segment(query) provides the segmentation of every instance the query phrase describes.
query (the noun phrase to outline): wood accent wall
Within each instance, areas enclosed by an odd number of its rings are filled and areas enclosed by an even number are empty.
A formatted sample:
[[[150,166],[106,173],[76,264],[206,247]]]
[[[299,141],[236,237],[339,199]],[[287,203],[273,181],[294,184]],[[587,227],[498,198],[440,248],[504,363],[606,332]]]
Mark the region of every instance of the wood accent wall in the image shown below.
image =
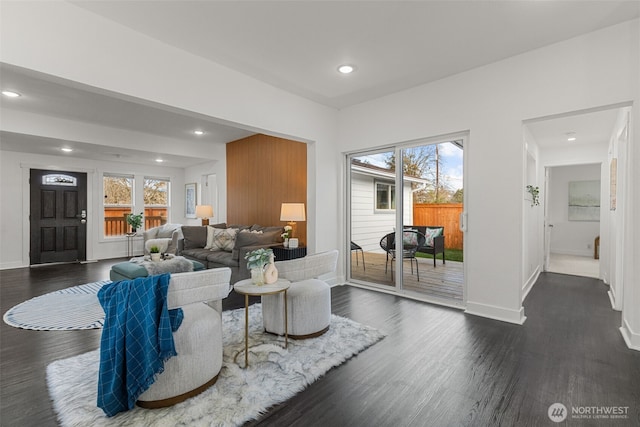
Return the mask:
[[[281,203],[290,203],[303,202],[307,210],[307,147],[305,143],[259,134],[231,142],[226,145],[227,193],[227,224],[259,224],[264,226],[277,225],[287,225],[280,220]],[[297,236],[302,244],[307,242],[307,221],[297,223]]]

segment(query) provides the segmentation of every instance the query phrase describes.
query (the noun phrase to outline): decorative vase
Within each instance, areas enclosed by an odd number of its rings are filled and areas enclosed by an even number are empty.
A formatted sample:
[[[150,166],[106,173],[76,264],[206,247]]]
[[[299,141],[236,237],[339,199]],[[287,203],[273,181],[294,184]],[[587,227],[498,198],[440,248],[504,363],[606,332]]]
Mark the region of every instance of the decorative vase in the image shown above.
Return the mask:
[[[273,255],[271,255],[270,259],[270,263],[268,264],[264,270],[264,274],[265,282],[266,284],[270,284],[275,283],[278,279],[278,273],[277,269],[275,265],[275,260]]]
[[[285,238],[283,244],[284,248],[288,248],[289,244],[289,239],[287,238]]]
[[[150,256],[152,261],[160,261],[161,257],[161,254],[159,253],[151,253]]]
[[[254,284],[259,286],[264,285],[265,281],[264,274],[264,268],[262,267],[255,267],[251,269],[251,278]]]

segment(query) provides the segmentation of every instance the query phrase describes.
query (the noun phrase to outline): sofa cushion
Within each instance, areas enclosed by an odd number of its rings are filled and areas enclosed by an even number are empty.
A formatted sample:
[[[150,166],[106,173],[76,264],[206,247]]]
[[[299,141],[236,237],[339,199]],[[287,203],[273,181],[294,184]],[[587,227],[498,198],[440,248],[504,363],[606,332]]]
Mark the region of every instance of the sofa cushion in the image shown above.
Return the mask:
[[[183,250],[194,249],[200,249],[204,248],[206,244],[207,234],[207,228],[204,226],[182,226],[182,231],[184,239],[183,246]]]
[[[207,249],[201,248],[194,248],[190,249],[185,249],[182,251],[182,255],[188,257],[192,259],[195,259],[200,261],[206,263],[208,255],[211,254],[211,251]]]
[[[281,234],[283,229],[279,228],[272,231],[263,231],[263,234],[242,232],[237,234],[234,248],[232,254],[232,258],[235,260],[239,260],[239,248],[250,246],[260,246],[262,245],[267,246],[281,241]]]
[[[231,252],[217,251],[209,251],[207,258],[207,263],[214,263],[220,266],[234,267],[238,267],[238,261],[232,259],[232,255]]]

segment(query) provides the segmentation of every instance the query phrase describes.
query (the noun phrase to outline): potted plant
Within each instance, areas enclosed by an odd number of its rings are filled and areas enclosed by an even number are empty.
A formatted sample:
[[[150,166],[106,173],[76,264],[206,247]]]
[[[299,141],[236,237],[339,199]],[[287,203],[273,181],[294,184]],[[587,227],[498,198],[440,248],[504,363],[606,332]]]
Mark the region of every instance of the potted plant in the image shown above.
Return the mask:
[[[152,262],[153,261],[159,261],[161,257],[161,255],[158,246],[154,246],[151,246],[149,250]]]
[[[265,284],[264,271],[265,266],[271,262],[274,256],[272,248],[261,248],[256,250],[249,252],[244,256],[247,261],[247,267],[251,272],[251,277],[255,285],[261,285]]]
[[[538,206],[539,204],[539,187],[537,186],[527,185],[526,187],[527,191],[531,194],[532,198],[531,206]]]
[[[139,214],[133,214],[131,213],[126,216],[126,222],[131,226],[133,234],[134,233],[142,226],[142,222],[143,214],[142,212]]]
[[[286,249],[288,247],[289,241],[290,236],[291,238],[292,231],[292,227],[288,225],[284,226],[284,233],[280,234],[283,239],[283,245]]]

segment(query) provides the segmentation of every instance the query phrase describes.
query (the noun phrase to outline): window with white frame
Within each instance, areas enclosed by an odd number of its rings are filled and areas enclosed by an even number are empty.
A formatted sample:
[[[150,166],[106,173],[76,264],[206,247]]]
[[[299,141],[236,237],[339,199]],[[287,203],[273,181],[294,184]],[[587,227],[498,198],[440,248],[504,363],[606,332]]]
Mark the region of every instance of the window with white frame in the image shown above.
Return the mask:
[[[392,182],[375,181],[375,211],[394,211],[396,207],[396,197],[395,186]]]
[[[134,191],[134,177],[131,175],[122,175],[105,173],[103,176],[103,185],[104,227],[104,237],[112,237],[123,236],[130,230],[126,221],[126,216],[131,213],[133,209]]]
[[[166,223],[169,217],[170,204],[169,202],[170,180],[167,178],[145,177],[143,189],[145,214],[145,229],[156,227]]]

